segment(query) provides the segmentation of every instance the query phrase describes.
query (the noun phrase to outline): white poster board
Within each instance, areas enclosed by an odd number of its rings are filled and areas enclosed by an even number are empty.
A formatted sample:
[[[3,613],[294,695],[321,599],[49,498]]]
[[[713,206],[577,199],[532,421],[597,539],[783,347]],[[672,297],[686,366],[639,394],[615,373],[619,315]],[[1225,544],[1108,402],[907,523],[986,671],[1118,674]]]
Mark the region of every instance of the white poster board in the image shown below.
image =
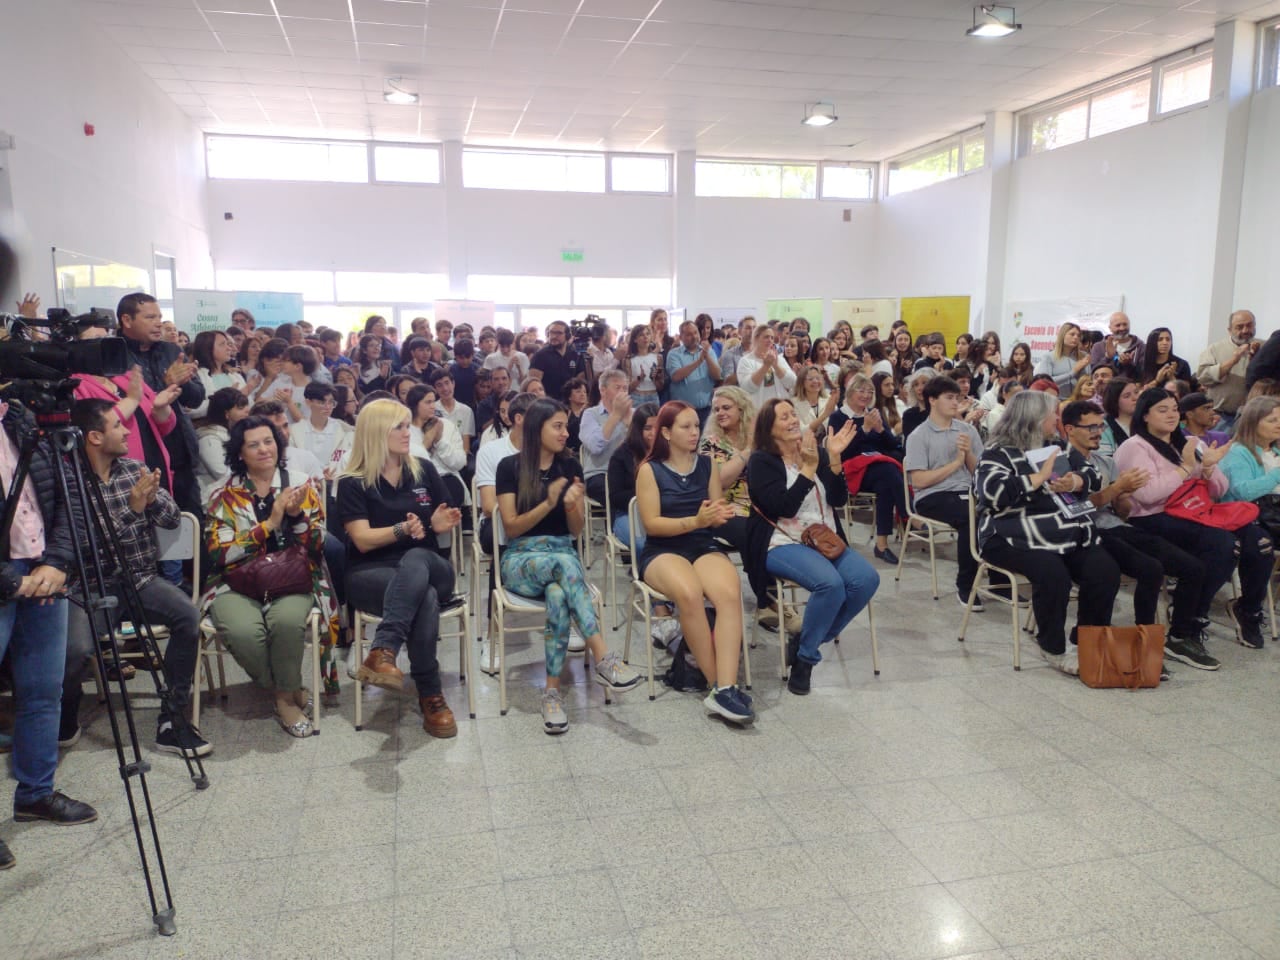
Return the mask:
[[[226,329],[231,323],[231,315],[237,309],[247,309],[253,314],[256,326],[276,328],[285,323],[297,323],[304,318],[302,293],[294,293],[176,289],[174,293],[173,319],[177,327],[192,336],[202,331]]]
[[[435,300],[433,307],[434,322],[447,321],[455,328],[462,323],[469,324],[477,335],[481,326],[494,326],[495,306],[494,301],[464,300]]]
[[[828,334],[837,322],[844,321],[850,325],[856,337],[863,327],[874,324],[879,328],[881,339],[888,340],[893,323],[898,317],[899,304],[896,298],[866,298],[862,299],[832,299],[831,304],[831,321]]]
[[[1059,327],[1066,322],[1072,322],[1084,330],[1107,330],[1109,314],[1123,309],[1124,295],[1113,296],[1064,298],[1059,300],[1014,301],[1007,304],[1001,337],[1003,357],[1007,360],[1012,344],[1025,341],[1030,347],[1033,365],[1054,348]]]

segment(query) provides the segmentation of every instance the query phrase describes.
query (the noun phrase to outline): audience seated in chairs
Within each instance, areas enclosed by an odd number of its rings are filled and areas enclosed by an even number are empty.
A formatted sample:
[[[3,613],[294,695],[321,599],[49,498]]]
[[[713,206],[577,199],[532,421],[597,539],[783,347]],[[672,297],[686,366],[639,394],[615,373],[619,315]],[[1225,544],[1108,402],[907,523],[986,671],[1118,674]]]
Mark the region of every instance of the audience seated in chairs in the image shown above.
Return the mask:
[[[612,534],[623,544],[628,544],[632,535],[629,522],[628,506],[636,491],[636,471],[647,455],[657,431],[658,407],[652,403],[645,403],[633,409],[625,441],[611,456],[607,473],[608,493],[614,516],[610,518]],[[643,550],[646,534],[642,528],[634,531],[636,550]]]
[[[1175,608],[1173,622],[1184,632],[1170,631],[1166,641],[1166,655],[1199,669],[1214,670],[1220,665],[1202,646],[1210,608],[1217,591],[1230,581],[1238,562],[1242,596],[1228,605],[1240,643],[1250,647],[1261,648],[1261,611],[1272,566],[1273,553],[1270,539],[1258,524],[1251,523],[1234,532],[1167,515],[1164,509],[1169,498],[1187,479],[1203,479],[1214,500],[1226,500],[1230,481],[1217,467],[1232,445],[1211,447],[1181,433],[1177,399],[1160,387],[1144,391],[1138,399],[1132,421],[1133,435],[1118,449],[1115,459],[1118,470],[1142,469],[1150,476],[1146,484],[1133,492],[1130,523],[1175,544],[1196,557],[1205,567],[1191,616],[1197,629],[1190,637],[1190,626],[1181,627],[1188,619]]]
[[[481,516],[478,540],[483,552],[489,554],[492,548],[492,517],[497,501],[495,485],[497,469],[502,460],[517,453],[521,446],[524,415],[536,399],[531,393],[514,394],[507,406],[511,426],[490,443],[484,444],[477,455],[474,481],[480,500]]]
[[[1065,626],[1072,580],[1079,584],[1078,626],[1110,626],[1120,575],[1116,564],[1102,544],[1090,515],[1068,516],[1053,493],[1087,496],[1100,488],[1100,479],[1090,464],[1083,464],[1077,472],[1069,472],[1056,447],[1037,468],[1026,454],[1045,447],[1057,437],[1057,401],[1053,394],[1026,390],[1014,396],[978,463],[974,483],[978,523],[979,551],[994,565],[1025,575],[1032,584],[1032,605],[1037,624],[1041,654],[1051,665],[1069,675],[1079,675],[1075,628],[1068,648]]]
[[[1115,376],[1106,385],[1103,395],[1102,404],[1105,416],[1104,427],[1100,441],[1099,452],[1106,456],[1113,456],[1120,445],[1128,439],[1132,431],[1132,419],[1137,400],[1141,390],[1138,384],[1124,376]]]
[[[822,658],[820,646],[837,638],[842,630],[869,603],[879,586],[879,576],[864,558],[847,547],[837,560],[829,560],[815,549],[800,542],[806,528],[820,523],[845,539],[837,511],[846,502],[849,494],[841,465],[843,453],[852,442],[858,426],[849,418],[837,433],[830,426],[821,446],[812,432],[805,430],[788,399],[767,400],[757,414],[753,432],[753,450],[748,465],[748,487],[753,507],[745,566],[765,569],[769,575],[795,582],[810,593],[799,635],[788,640],[787,659],[790,666],[788,689],[799,696],[809,693],[812,669]]]
[[[544,730],[549,734],[561,734],[569,728],[560,690],[560,676],[568,648],[571,617],[596,661],[595,681],[612,689],[628,690],[640,682],[640,676],[615,653],[609,652],[603,639],[599,619],[574,540],[581,533],[586,517],[586,493],[580,465],[566,450],[568,409],[559,402],[543,398],[530,405],[523,417],[520,452],[499,462],[496,473],[497,506],[507,541],[499,559],[504,586],[520,596],[543,599],[546,607],[545,646],[547,679],[541,708]]]
[[[323,561],[324,524],[319,493],[309,478],[288,474],[284,431],[266,418],[251,416],[233,425],[225,450],[230,477],[224,486],[215,489],[208,506],[206,542],[212,568],[202,606],[222,635],[226,647],[256,685],[274,692],[275,716],[282,728],[293,737],[308,737],[314,732],[311,720],[314,693],[302,686],[301,663],[309,617],[315,606],[326,619],[331,644],[338,635],[337,607]],[[251,596],[235,591],[226,580],[227,570],[297,544],[305,549],[311,580],[311,592],[277,596]]]
[[[659,410],[654,438],[647,457],[637,471],[635,484],[639,519],[647,535],[637,566],[642,579],[675,603],[682,633],[711,690],[703,704],[707,710],[735,723],[749,723],[755,718],[750,696],[738,689],[737,680],[743,629],[740,581],[736,567],[726,558],[712,532],[736,516],[735,507],[724,499],[718,468],[710,457],[699,455],[699,417],[696,409],[683,401],[669,401]],[[709,622],[703,598],[711,603],[715,611],[714,629]]]
[[[1173,595],[1173,614],[1177,618],[1170,626],[1169,635],[1183,637],[1199,633],[1193,614],[1205,573],[1204,566],[1197,558],[1165,538],[1126,522],[1132,508],[1132,495],[1148,482],[1150,475],[1139,467],[1120,473],[1112,459],[1097,452],[1103,425],[1101,413],[1091,402],[1080,400],[1068,404],[1061,412],[1062,423],[1069,442],[1068,459],[1071,471],[1080,472],[1086,464],[1099,474],[1101,487],[1089,496],[1095,507],[1094,522],[1103,544],[1123,574],[1135,578],[1134,611],[1136,624],[1157,624],[1157,606],[1166,575],[1178,578]]]
[[[399,692],[404,676],[395,663],[399,648],[406,645],[426,732],[437,739],[457,736],[456,720],[442,693],[437,651],[441,605],[454,595],[455,571],[438,548],[435,535],[446,534],[461,521],[460,510],[451,505],[447,489],[432,464],[411,454],[411,417],[408,409],[393,399],[383,399],[367,404],[358,415],[352,456],[338,487],[337,512],[348,538],[347,594],[360,598],[360,610],[381,618],[369,651],[356,676],[360,681]]]
[[[202,501],[206,504],[214,489],[225,481],[227,474],[225,455],[225,445],[229,435],[229,426],[249,415],[250,408],[247,398],[235,387],[226,387],[214,392],[209,399],[204,421],[198,421],[197,434],[199,445],[199,456],[196,469]]]
[[[984,451],[983,443],[976,429],[958,417],[962,390],[950,377],[939,376],[926,383],[921,394],[929,412],[928,418],[907,438],[904,465],[913,488],[915,513],[947,523],[957,531],[957,572],[955,581],[958,600],[962,606],[967,606],[979,564],[969,548],[969,515],[968,504],[974,472]],[[974,598],[974,610],[982,612],[981,598]]]
[[[413,456],[427,461],[436,469],[449,493],[449,504],[459,507],[467,501],[462,473],[467,464],[467,455],[460,432],[451,420],[438,415],[435,406],[435,388],[427,384],[415,384],[408,392],[405,405],[411,411],[412,423],[410,452]]]
[[[875,386],[870,378],[860,373],[853,373],[845,379],[845,397],[843,405],[830,416],[829,425],[832,431],[839,433],[846,424],[854,424],[850,442],[841,451],[842,466],[850,460],[860,469],[857,474],[845,473],[850,492],[875,495],[875,556],[886,563],[897,566],[899,559],[889,546],[888,539],[894,529],[895,513],[905,518],[907,512],[901,474],[902,441],[885,422],[875,404]]]
[[[160,474],[128,456],[128,433],[108,400],[88,399],[75,402],[71,422],[80,429],[89,466],[101,489],[110,520],[118,534],[127,570],[116,569],[105,552],[101,559],[108,589],[118,598],[119,605],[108,609],[108,626],[113,631],[124,615],[140,626],[143,620],[168,629],[169,637],[164,657],[164,674],[171,698],[162,706],[157,722],[156,749],[161,751],[194,757],[207,755],[213,749],[191,725],[180,722],[175,726],[174,711],[183,711],[190,700],[197,659],[199,615],[189,593],[155,575],[158,554],[153,528],[175,529],[180,523],[180,510],[170,494],[160,487]],[[59,741],[66,743],[79,735],[78,714],[86,665],[93,654],[94,630],[83,607],[72,602],[68,612],[67,668],[64,680]],[[121,576],[132,577],[142,609],[125,610]],[[103,627],[103,618],[96,617],[93,625]]]
[[[628,383],[627,376],[623,371],[615,369],[604,374],[600,381],[600,403],[583,411],[581,415],[581,463],[588,497],[603,506],[605,500],[606,477],[610,460],[614,452],[624,445],[632,413],[632,403],[627,391]],[[625,500],[620,506],[625,514],[626,504]]]

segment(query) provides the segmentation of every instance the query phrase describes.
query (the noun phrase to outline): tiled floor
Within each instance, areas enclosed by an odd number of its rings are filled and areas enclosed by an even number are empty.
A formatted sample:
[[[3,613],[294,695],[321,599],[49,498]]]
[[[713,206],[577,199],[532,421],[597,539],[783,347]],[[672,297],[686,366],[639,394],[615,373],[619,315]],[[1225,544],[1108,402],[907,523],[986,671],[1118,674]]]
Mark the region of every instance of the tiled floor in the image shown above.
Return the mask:
[[[1156,692],[1092,691],[1046,667],[1027,640],[1022,673],[1012,671],[1006,614],[995,609],[975,619],[966,644],[955,642],[961,612],[952,595],[930,599],[927,566],[913,554],[900,586],[886,567],[877,604],[882,676],[872,676],[864,617],[814,673],[815,691],[803,700],[781,690],[773,647],[754,656],[757,724],[741,731],[706,717],[694,695],[633,693],[609,708],[572,658],[571,731],[558,739],[543,735],[536,712],[540,651],[518,640],[512,652],[511,712],[498,717],[496,681],[477,673],[480,716],[445,743],[424,736],[414,699],[369,694],[366,730],[355,733],[350,686],[318,738],[294,742],[281,732],[241,676],[228,705],[209,705],[202,728],[217,747],[207,766],[213,786],[196,793],[175,758],[156,756],[150,780],[177,909],[179,936],[161,940],[152,931],[105,716],[95,714],[84,739],[63,761],[59,786],[100,808],[98,824],[68,829],[0,823],[20,865],[0,878],[0,956],[11,958],[505,958],[981,957],[985,960],[1280,957],[1280,645],[1247,652],[1215,625],[1212,651],[1225,662],[1217,675],[1182,668]],[[465,718],[465,697],[449,672],[446,693]],[[140,697],[140,730],[153,730],[152,705]]]

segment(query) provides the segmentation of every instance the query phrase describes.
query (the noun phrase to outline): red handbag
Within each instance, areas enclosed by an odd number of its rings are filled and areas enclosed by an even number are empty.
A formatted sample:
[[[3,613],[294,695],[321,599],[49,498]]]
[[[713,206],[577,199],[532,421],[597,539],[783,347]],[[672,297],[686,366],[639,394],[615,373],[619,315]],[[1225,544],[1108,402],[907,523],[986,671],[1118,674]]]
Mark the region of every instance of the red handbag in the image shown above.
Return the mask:
[[[1203,525],[1235,532],[1259,518],[1259,508],[1255,503],[1238,501],[1221,503],[1215,502],[1206,481],[1201,478],[1189,478],[1180,485],[1166,501],[1165,510],[1167,515],[1192,521]]]

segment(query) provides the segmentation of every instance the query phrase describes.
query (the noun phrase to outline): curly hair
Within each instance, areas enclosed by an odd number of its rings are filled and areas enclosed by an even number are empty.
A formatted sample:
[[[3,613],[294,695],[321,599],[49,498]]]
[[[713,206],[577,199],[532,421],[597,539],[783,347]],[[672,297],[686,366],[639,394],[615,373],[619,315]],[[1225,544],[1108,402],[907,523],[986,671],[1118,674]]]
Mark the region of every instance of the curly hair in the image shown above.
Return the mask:
[[[232,476],[245,477],[248,471],[242,455],[245,435],[248,431],[265,427],[271,430],[277,449],[277,467],[285,467],[288,438],[270,419],[262,416],[251,415],[238,421],[229,428],[229,437],[225,445],[225,462]]]

